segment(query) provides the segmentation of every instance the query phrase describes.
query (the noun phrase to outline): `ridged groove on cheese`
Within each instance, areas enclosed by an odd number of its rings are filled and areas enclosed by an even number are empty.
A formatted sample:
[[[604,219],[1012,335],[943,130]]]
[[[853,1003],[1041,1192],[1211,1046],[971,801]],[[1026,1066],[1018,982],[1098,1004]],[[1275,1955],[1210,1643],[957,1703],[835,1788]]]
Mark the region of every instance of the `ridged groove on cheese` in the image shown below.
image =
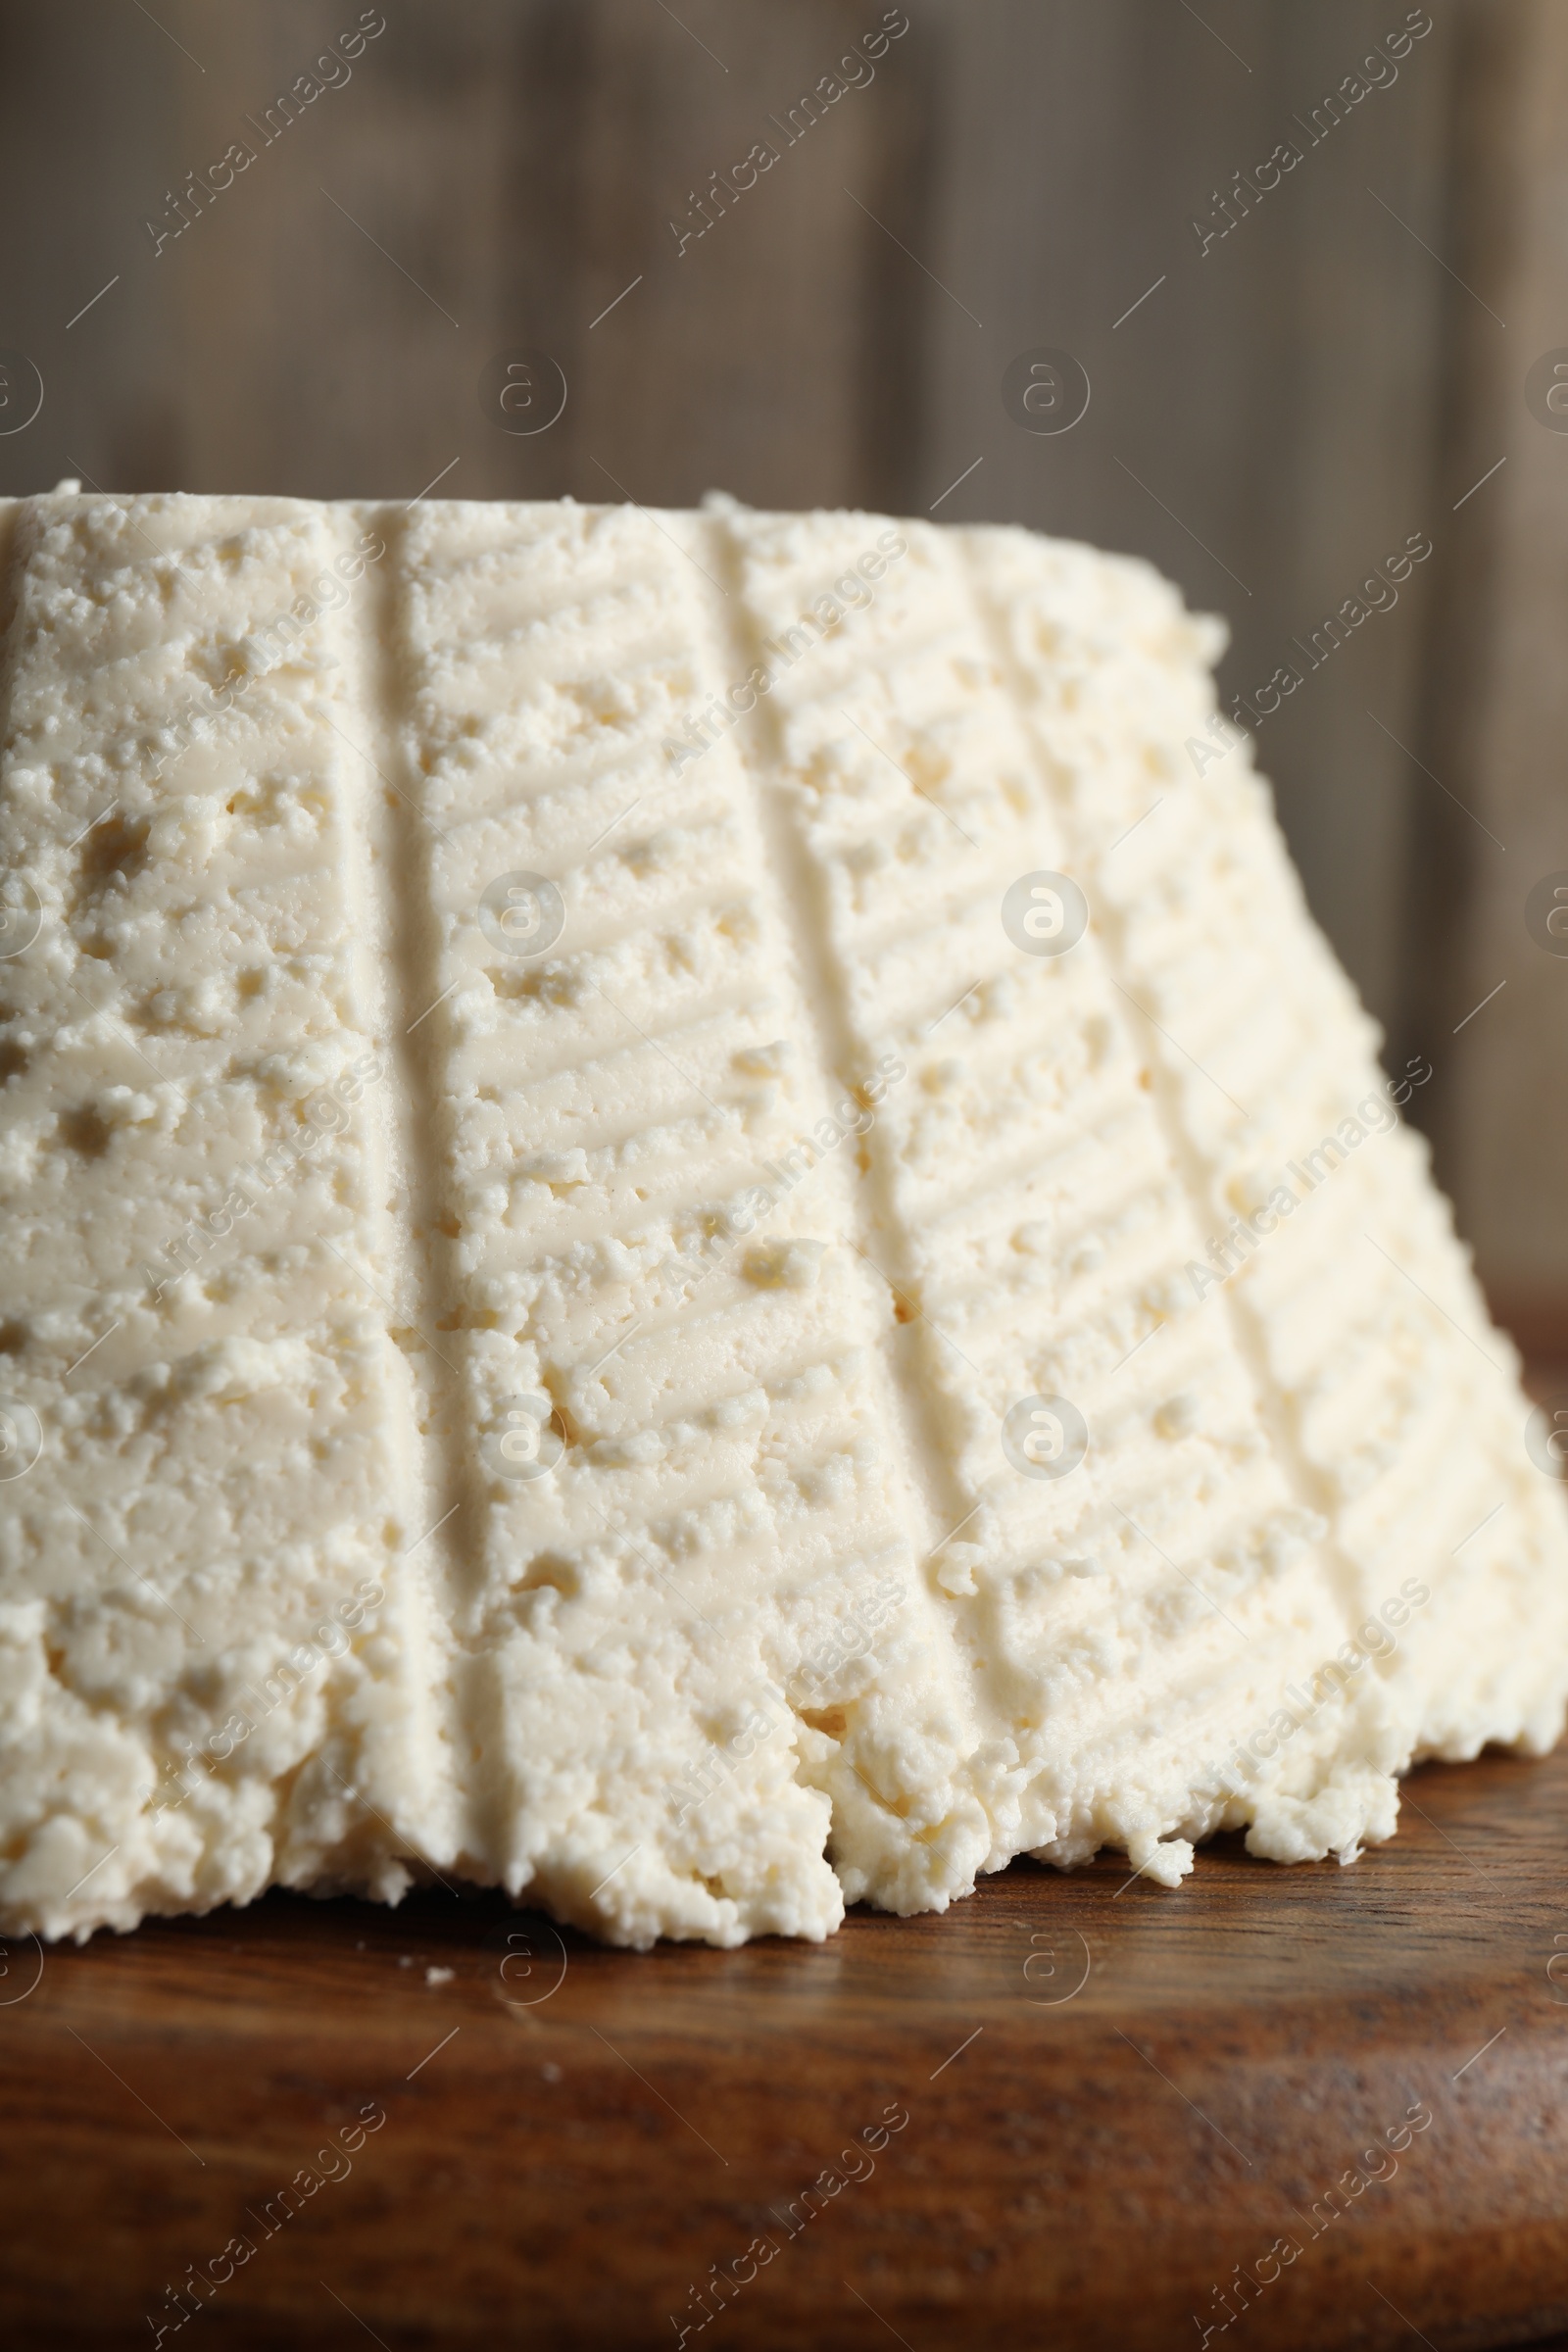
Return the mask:
[[[1151,1017],[1149,1046],[1209,1236],[1282,1183],[1301,1203],[1257,1246],[1227,1287],[1241,1340],[1262,1382],[1278,1449],[1303,1497],[1330,1522],[1329,1560],[1352,1629],[1374,1617],[1412,1572],[1432,1589],[1381,1668],[1395,1770],[1419,1755],[1472,1756],[1488,1739],[1543,1753],[1561,1735],[1568,1624],[1560,1498],[1527,1456],[1514,1348],[1492,1327],[1446,1205],[1430,1183],[1426,1143],[1393,1116],[1372,1025],[1313,924],[1246,749],[1215,764],[1184,756],[1214,709],[1205,678],[1167,657],[1175,600],[1145,573],[1140,606],[1110,590],[1113,568],[1082,550],[1051,548],[1016,532],[974,535],[996,621],[1024,678],[1028,715],[1074,815],[1084,881],[1123,957],[1127,983]],[[1253,1842],[1293,1859],[1302,1843],[1284,1812]],[[1158,796],[1156,812],[1114,846]]]
[[[355,1799],[364,1778],[389,1788],[426,1711],[421,1604],[398,1559],[416,1528],[401,1427],[413,1420],[409,1386],[378,1300],[390,1213],[373,1032],[356,950],[367,857],[358,821],[359,776],[337,730],[350,713],[334,625],[267,637],[350,538],[335,517],[286,501],[39,501],[21,521],[19,607],[10,641],[0,857],[27,877],[45,916],[36,945],[5,961],[5,1386],[38,1416],[47,1440],[35,1468],[4,1490],[5,1763],[0,1775],[5,1918],[56,1933],[335,1878],[393,1895],[407,1881],[380,1822]],[[220,717],[212,692],[231,672],[244,681]]]
[[[1211,714],[1213,635],[1147,566],[1009,532],[817,517],[537,506],[310,509],[286,501],[53,499],[23,511],[0,808],[0,872],[34,881],[46,914],[37,944],[0,965],[6,1018],[0,1209],[17,1261],[0,1378],[46,1433],[0,1536],[0,1922],[55,1932],[250,1895],[274,1878],[396,1894],[413,1872],[497,1884],[621,1941],[831,1932],[846,1900],[939,1908],[1021,1849],[1068,1863],[1109,1843],[1169,1884],[1216,1826],[1292,1859],[1388,1835],[1408,1757],[1557,1736],[1566,1671],[1561,1514],[1519,1442],[1524,1407],[1409,1132],[1369,1132],[1225,1286],[1193,1284],[1211,1237],[1378,1089],[1374,1035],[1310,923],[1245,750],[1197,776],[1182,747]],[[1008,1407],[1046,1392],[1074,1399],[1091,1436],[1084,1467],[1056,1483],[1021,1478],[1000,1445]],[[1023,955],[999,920],[1006,887],[1041,868],[1076,877],[1094,920],[1069,956]],[[1340,1700],[1289,1700],[1412,1575],[1432,1593]],[[486,892],[520,872],[556,885],[565,925],[547,954],[516,956],[483,913]],[[521,1479],[502,1441],[519,1397],[553,1406],[558,1466]],[[241,1183],[257,1200],[174,1278],[164,1245]],[[326,1101],[338,1110],[286,1181],[255,1182],[267,1152]],[[327,1654],[295,1647],[370,1579],[386,1595]],[[776,673],[754,711],[720,728],[722,698],[759,666]],[[881,544],[874,591],[845,583]]]
[[[1004,891],[1022,872],[1080,868],[1080,843],[1018,718],[956,536],[909,527],[910,553],[837,645],[783,682],[780,753],[813,858],[828,881],[834,948],[853,1020],[867,1036],[893,1029],[913,1072],[874,1145],[884,1162],[890,1269],[922,1312],[910,1340],[909,1378],[938,1405],[956,1523],[979,1509],[935,1565],[970,1627],[969,1642],[987,1661],[991,1706],[1032,1776],[1014,1841],[1071,1861],[1111,1840],[1163,1876],[1185,1859],[1155,1841],[1201,1836],[1232,1813],[1225,1766],[1236,1745],[1269,1716],[1277,1690],[1338,1648],[1347,1629],[1308,1537],[1316,1523],[1269,1443],[1262,1398],[1225,1314],[1182,1316],[1184,1263],[1201,1249],[1179,1164],[1153,1096],[1137,1014],[1099,930],[1060,959],[1021,956],[997,919]],[[751,598],[773,632],[859,552],[862,517],[739,522]],[[1085,1474],[1057,1483],[1024,1481],[1002,1455],[998,1428],[1018,1397],[1056,1392],[1078,1403],[1092,1431]],[[1334,1777],[1338,1727],[1327,1724],[1291,1760],[1314,1794]],[[1152,579],[1177,655],[1198,650],[1170,593]],[[1335,1789],[1323,1808],[1336,1843],[1346,1805]]]
[[[441,955],[430,983],[447,1055],[441,1090],[461,1248],[450,1323],[468,1382],[474,1543],[449,1595],[486,1741],[492,1866],[505,1885],[638,1941],[662,1929],[728,1941],[764,1929],[820,1936],[838,1922],[844,1896],[824,1859],[832,1725],[864,1690],[853,1797],[834,1789],[834,1853],[843,1877],[857,1799],[881,1899],[911,1909],[965,1889],[995,1845],[968,1670],[920,1568],[932,1534],[885,1362],[895,1302],[857,1250],[860,1181],[853,1136],[822,1159],[755,1229],[702,1259],[692,1250],[878,1061],[876,1043],[825,1084],[801,952],[765,844],[755,788],[729,744],[673,772],[663,744],[724,677],[690,522],[654,527],[628,510],[453,508],[415,516],[407,546],[409,658]],[[475,920],[485,889],[511,872],[541,872],[560,883],[567,927],[547,960],[511,959]],[[484,1454],[513,1396],[545,1393],[558,1403],[570,1443],[551,1479],[509,1481]],[[844,1659],[799,1694],[802,1663]]]

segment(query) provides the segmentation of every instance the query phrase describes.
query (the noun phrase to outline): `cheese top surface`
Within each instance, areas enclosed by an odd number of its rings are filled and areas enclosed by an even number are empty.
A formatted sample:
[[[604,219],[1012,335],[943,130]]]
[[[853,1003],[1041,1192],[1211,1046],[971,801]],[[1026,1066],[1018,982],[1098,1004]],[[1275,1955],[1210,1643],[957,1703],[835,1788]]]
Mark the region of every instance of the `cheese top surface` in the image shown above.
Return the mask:
[[[1555,1740],[1568,1688],[1568,1555],[1559,1498],[1524,1445],[1525,1404],[1351,992],[1306,913],[1247,746],[1211,725],[1217,632],[1144,564],[1004,529],[631,508],[55,496],[8,508],[0,837],[0,1926],[54,1936],[306,1885],[396,1897],[414,1877],[493,1884],[618,1942],[831,1933],[848,1902],[939,1909],[1020,1851],[1066,1865],[1108,1845],[1168,1885],[1218,1827],[1286,1861],[1389,1836],[1410,1759]]]

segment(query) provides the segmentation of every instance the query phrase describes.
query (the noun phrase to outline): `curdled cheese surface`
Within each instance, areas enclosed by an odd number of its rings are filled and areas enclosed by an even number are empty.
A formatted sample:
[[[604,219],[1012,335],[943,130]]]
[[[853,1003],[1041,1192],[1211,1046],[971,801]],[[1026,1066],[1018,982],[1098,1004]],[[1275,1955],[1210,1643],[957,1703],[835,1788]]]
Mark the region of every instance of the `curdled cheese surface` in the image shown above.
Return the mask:
[[[1221,1827],[1280,1861],[1340,1857],[1391,1834],[1411,1760],[1555,1741],[1568,1690],[1568,1540],[1516,1380],[1352,993],[1307,915],[1246,744],[1212,719],[1217,630],[1144,564],[1004,529],[620,507],[85,497],[67,491],[6,508],[0,843],[0,1930],[55,1936],[252,1897],[272,1884],[396,1898],[414,1879],[494,1886],[618,1943],[830,1934],[848,1902],[940,1910],[1021,1851],[1067,1866],[1108,1846],[1169,1886]]]

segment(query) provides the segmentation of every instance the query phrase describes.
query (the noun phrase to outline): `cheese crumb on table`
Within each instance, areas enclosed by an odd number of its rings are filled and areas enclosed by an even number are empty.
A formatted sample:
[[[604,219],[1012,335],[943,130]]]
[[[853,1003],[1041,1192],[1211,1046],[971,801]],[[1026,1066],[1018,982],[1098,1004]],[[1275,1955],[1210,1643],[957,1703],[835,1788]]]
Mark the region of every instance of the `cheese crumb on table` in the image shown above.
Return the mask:
[[[560,505],[371,505],[61,494],[0,508],[7,579],[0,845],[0,1930],[56,1936],[300,1886],[396,1899],[414,1881],[478,1882],[619,1943],[831,1934],[848,1902],[940,1910],[1021,1851],[1068,1866],[1107,1846],[1167,1886],[1221,1827],[1280,1861],[1354,1855],[1392,1831],[1411,1760],[1555,1741],[1568,1690],[1568,1549],[1559,1497],[1527,1449],[1517,1372],[1376,1060],[1378,1036],[1308,916],[1248,748],[1209,733],[1220,632],[1145,564],[1011,530],[751,513],[715,498],[697,515]]]

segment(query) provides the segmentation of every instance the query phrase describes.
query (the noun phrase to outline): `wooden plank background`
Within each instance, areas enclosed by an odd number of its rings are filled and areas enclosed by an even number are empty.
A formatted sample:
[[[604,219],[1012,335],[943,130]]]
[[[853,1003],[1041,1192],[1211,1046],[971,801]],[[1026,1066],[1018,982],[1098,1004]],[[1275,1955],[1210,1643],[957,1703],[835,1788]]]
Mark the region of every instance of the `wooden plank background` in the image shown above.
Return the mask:
[[[36,490],[71,472],[109,486],[414,496],[438,475],[443,494],[689,502],[715,486],[758,504],[854,503],[1025,523],[1146,554],[1235,629],[1224,688],[1247,699],[1286,660],[1305,676],[1258,740],[1313,905],[1389,1034],[1392,1062],[1420,1053],[1436,1074],[1415,1101],[1494,1297],[1540,1346],[1568,1339],[1568,1236],[1556,1209],[1568,1126],[1567,965],[1531,942],[1521,912],[1531,883],[1568,861],[1561,761],[1568,440],[1531,417],[1521,388],[1531,361],[1568,336],[1568,18],[1554,0],[906,0],[907,26],[792,141],[788,111],[884,20],[877,0],[380,0],[384,28],[270,146],[246,126],[360,19],[354,0],[167,0],[154,17],[124,0],[0,0],[0,181],[8,225],[0,346],[26,352],[46,383],[37,421],[0,440],[0,491]],[[1056,438],[1020,431],[1000,399],[1007,361],[1040,344],[1072,350],[1094,386],[1083,422]],[[522,345],[553,354],[569,385],[560,421],[534,438],[506,433],[480,391],[492,356]],[[1292,651],[1412,533],[1434,547],[1398,595],[1314,670]],[[257,160],[158,251],[145,222],[239,137]],[[1432,25],[1332,129],[1312,133],[1313,112],[1409,14]],[[1302,160],[1205,250],[1192,224],[1288,138]],[[682,248],[672,226],[760,140],[778,160]]]

